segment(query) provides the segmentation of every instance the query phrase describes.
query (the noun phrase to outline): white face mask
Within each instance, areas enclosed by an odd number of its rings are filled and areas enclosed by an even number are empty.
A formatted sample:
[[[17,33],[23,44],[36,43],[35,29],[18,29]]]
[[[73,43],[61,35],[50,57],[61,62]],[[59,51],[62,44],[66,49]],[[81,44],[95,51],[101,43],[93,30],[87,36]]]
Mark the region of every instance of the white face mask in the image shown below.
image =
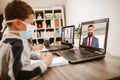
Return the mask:
[[[30,24],[24,23],[26,22],[21,21],[22,23],[26,25],[26,31],[9,31],[15,33],[19,33],[22,38],[27,39],[31,38],[35,29],[35,26]],[[8,23],[15,21],[13,20],[8,20],[10,21],[6,21],[2,24],[4,24],[4,26]]]

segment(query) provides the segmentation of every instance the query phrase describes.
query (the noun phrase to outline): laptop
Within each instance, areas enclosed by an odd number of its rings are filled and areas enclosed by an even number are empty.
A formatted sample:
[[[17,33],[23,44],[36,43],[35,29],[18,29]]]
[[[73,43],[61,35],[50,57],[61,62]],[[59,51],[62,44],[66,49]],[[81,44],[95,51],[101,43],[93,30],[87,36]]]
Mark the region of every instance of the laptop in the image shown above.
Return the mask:
[[[73,48],[68,50],[57,51],[56,54],[60,56],[62,56],[66,59],[71,63],[75,63],[89,61],[94,60],[101,59],[105,57],[106,51],[107,40],[108,30],[109,18],[106,18],[104,19],[95,20],[91,21],[83,22],[81,23],[80,34],[79,44],[79,48],[75,49],[77,48]],[[88,42],[89,37],[93,38],[89,40],[91,40],[90,45],[88,45],[89,41]],[[93,32],[89,32],[92,30],[93,30]],[[90,27],[90,26],[94,26],[95,27]]]
[[[49,46],[47,47],[48,51],[52,51],[63,50],[73,48],[74,42],[74,32],[75,26],[73,25],[69,26],[62,27],[61,40],[61,44],[59,45],[55,45]]]

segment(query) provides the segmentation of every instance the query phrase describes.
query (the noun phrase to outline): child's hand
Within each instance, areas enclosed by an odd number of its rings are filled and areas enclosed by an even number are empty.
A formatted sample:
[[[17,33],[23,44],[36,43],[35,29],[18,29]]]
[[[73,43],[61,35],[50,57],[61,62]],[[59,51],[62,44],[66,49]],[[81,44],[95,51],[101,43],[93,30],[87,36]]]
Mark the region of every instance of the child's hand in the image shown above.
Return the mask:
[[[32,46],[32,50],[35,50],[33,51],[38,50],[39,50],[43,49],[44,45],[42,44],[38,44],[40,45],[36,45]]]
[[[50,65],[52,61],[52,57],[53,57],[51,53],[49,52],[44,52],[46,53],[42,53],[40,56],[40,60],[42,60],[48,67]]]

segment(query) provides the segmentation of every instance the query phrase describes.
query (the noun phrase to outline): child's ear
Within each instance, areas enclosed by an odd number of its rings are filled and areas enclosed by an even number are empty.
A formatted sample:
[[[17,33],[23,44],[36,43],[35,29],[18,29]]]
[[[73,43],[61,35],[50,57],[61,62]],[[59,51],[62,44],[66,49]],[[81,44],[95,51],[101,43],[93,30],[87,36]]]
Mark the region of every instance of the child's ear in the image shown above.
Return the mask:
[[[20,20],[16,19],[17,20],[14,20],[13,24],[15,29],[16,28],[18,30],[20,30],[21,26],[20,28],[21,24]]]

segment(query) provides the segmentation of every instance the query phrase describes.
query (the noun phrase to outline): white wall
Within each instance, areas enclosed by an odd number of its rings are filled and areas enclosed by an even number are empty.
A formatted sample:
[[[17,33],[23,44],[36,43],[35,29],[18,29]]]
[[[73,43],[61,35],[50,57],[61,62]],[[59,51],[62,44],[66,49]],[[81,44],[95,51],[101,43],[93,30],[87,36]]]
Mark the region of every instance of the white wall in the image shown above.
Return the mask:
[[[4,10],[4,8],[9,1],[7,0],[0,0],[0,14],[2,14]]]
[[[24,1],[31,5],[33,8],[47,8],[45,7],[49,8],[47,7],[60,6],[64,6],[65,4],[65,0],[22,0]]]
[[[65,1],[67,0],[21,0],[26,2],[34,8],[43,8],[57,6],[64,6],[65,5]],[[13,0],[0,0],[0,14],[2,14],[6,5],[11,1]]]
[[[69,25],[73,24],[78,25],[78,23],[80,23],[84,21],[94,20],[97,19],[106,18],[110,18],[109,30],[108,37],[107,51],[111,54],[117,56],[119,56],[120,58],[120,41],[119,43],[120,39],[120,35],[119,37],[120,31],[120,0],[66,0],[66,24]]]

